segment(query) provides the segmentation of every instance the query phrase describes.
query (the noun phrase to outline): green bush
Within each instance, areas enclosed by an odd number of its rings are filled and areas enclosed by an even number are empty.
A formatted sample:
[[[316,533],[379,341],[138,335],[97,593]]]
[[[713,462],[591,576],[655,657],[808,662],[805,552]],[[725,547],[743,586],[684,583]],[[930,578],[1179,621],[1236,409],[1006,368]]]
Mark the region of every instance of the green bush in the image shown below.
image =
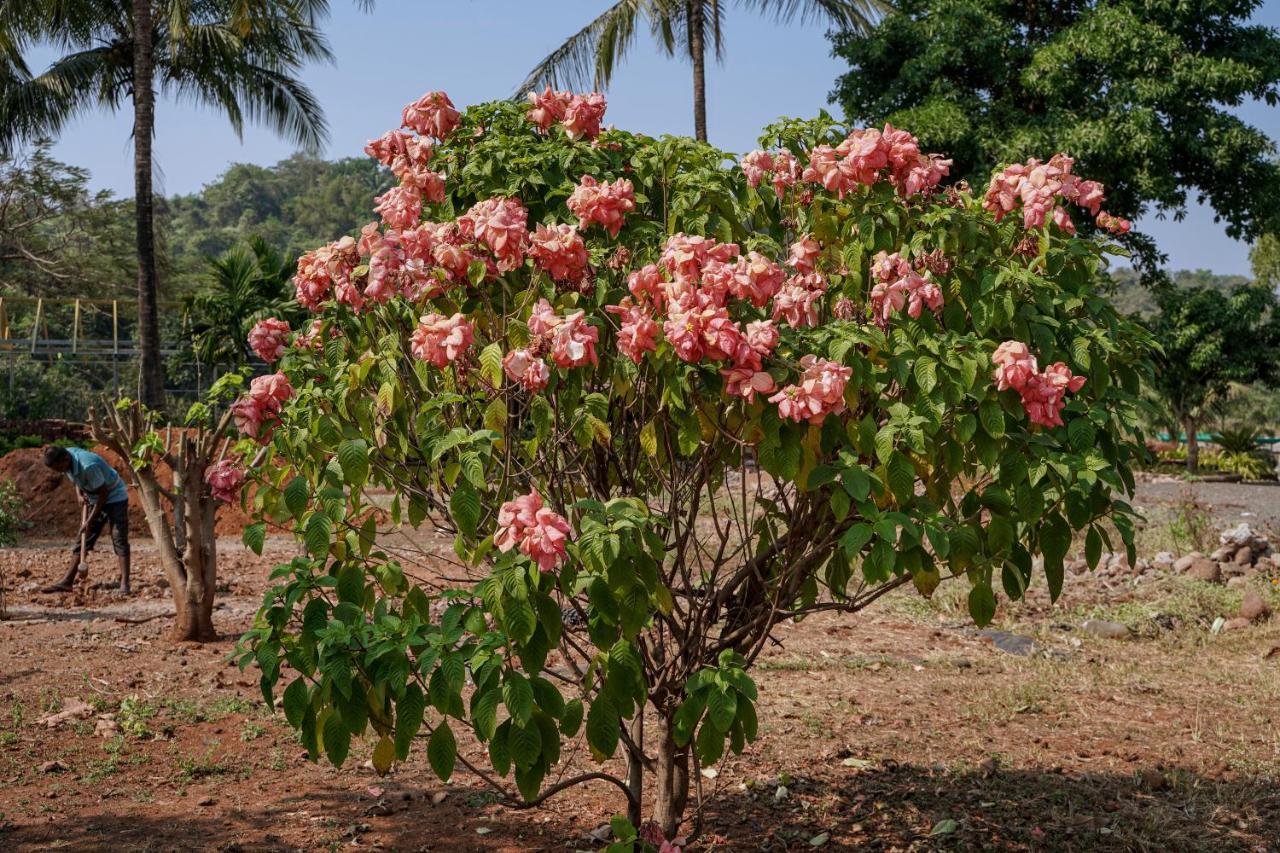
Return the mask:
[[[1242,478],[1253,480],[1271,478],[1275,477],[1275,467],[1271,460],[1256,453],[1228,452],[1222,452],[1216,455],[1213,466],[1218,470],[1228,473],[1239,474]]]
[[[25,502],[12,480],[5,479],[0,481],[0,547],[11,547],[17,544],[19,532],[28,525],[22,518]]]

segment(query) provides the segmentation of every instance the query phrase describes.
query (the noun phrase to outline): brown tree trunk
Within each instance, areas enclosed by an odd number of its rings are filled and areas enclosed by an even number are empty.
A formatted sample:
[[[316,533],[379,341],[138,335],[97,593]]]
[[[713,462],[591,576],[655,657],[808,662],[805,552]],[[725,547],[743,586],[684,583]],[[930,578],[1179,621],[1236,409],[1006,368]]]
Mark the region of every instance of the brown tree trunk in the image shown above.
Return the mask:
[[[695,138],[700,141],[707,142],[706,111],[705,57],[704,27],[705,21],[703,0],[689,0],[687,7],[689,48],[693,71],[693,101],[695,132]]]
[[[188,454],[188,462],[193,468],[185,472],[184,494],[178,497],[185,506],[183,514],[186,527],[187,547],[182,557],[183,582],[181,590],[176,585],[173,590],[176,614],[174,639],[204,642],[215,640],[217,636],[212,624],[212,612],[216,588],[216,536],[214,529],[216,502],[211,498],[204,498],[199,483],[203,481],[204,468],[191,461],[192,454]]]
[[[688,797],[688,751],[677,747],[671,735],[671,720],[660,716],[657,725],[657,737],[658,743],[653,814],[653,819],[668,840],[674,838],[684,813]]]
[[[152,187],[154,116],[154,62],[151,0],[132,0],[133,46],[133,68],[135,204],[136,245],[138,257],[138,331],[141,361],[140,366],[139,399],[149,408],[161,408],[164,402],[164,377],[158,326],[158,279],[154,232],[154,215]]]
[[[217,639],[217,634],[212,623],[213,590],[205,588],[199,578],[188,575],[189,581],[180,589],[176,587],[173,591],[175,607],[175,622],[172,636],[175,641],[209,642]]]
[[[1190,473],[1197,473],[1199,464],[1198,425],[1196,419],[1186,415],[1182,420],[1182,425],[1186,435],[1187,447],[1187,468]]]
[[[628,819],[634,826],[639,827],[642,821],[642,806],[644,775],[644,709],[642,705],[629,725],[630,738],[635,747],[635,752],[627,751],[627,784],[631,795],[628,804]]]

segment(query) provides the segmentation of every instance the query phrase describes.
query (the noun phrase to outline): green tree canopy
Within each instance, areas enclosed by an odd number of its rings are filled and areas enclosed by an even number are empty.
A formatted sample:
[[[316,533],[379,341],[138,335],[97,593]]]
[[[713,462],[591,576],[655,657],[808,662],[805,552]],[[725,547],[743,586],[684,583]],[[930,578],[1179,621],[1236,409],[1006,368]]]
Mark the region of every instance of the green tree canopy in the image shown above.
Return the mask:
[[[1250,98],[1276,105],[1280,82],[1280,32],[1247,23],[1259,0],[1209,0],[1193,3],[1164,0],[901,0],[874,31],[834,33],[834,51],[852,66],[838,81],[832,95],[852,120],[869,123],[887,121],[914,132],[929,150],[945,151],[956,160],[951,175],[984,185],[997,164],[1065,152],[1078,159],[1078,171],[1105,183],[1108,211],[1132,219],[1152,212],[1181,218],[1191,197],[1208,202],[1231,236],[1248,239],[1273,228],[1280,213],[1280,167],[1271,157],[1273,142],[1229,111]],[[1148,273],[1162,260],[1151,239],[1131,233],[1127,241]]]
[[[1263,234],[1251,248],[1250,257],[1253,276],[1257,283],[1268,286],[1274,289],[1280,288],[1280,237],[1274,234]]]
[[[1158,313],[1150,322],[1150,328],[1164,350],[1157,354],[1153,385],[1173,421],[1181,425],[1188,437],[1188,467],[1194,471],[1198,462],[1195,436],[1210,404],[1227,393],[1232,383],[1262,382],[1273,386],[1280,378],[1280,308],[1275,291],[1265,285],[1241,285],[1228,292],[1208,287],[1163,287],[1157,294]]]
[[[48,141],[41,141],[30,148],[10,156],[0,155],[0,294],[35,296],[118,296],[129,283],[134,263],[131,230],[132,204],[115,200],[108,191],[90,192],[87,171],[58,161],[50,155]]]

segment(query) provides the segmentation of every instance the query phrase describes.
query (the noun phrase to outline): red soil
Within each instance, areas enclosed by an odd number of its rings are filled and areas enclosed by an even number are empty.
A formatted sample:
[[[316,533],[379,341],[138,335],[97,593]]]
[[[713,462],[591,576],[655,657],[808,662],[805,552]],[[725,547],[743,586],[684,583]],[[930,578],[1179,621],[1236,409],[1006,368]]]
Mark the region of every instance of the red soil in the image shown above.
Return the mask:
[[[80,522],[80,512],[73,487],[67,477],[44,467],[40,448],[23,448],[11,452],[0,459],[0,479],[12,479],[25,502],[23,517],[31,526],[25,535],[35,539],[69,537],[75,536]],[[239,506],[225,505],[218,512],[215,531],[220,535],[237,535],[251,521]],[[136,489],[129,488],[130,532],[143,535],[149,534]],[[107,460],[129,484],[124,462],[113,452],[100,445],[92,449]],[[162,463],[158,467],[161,486],[168,487],[172,482],[172,472]]]

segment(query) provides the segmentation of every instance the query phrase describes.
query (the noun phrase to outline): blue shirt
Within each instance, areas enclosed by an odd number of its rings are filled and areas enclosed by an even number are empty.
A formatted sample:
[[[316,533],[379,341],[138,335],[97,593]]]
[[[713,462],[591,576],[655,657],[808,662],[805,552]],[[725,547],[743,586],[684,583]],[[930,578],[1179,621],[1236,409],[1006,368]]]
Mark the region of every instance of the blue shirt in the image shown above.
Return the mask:
[[[66,472],[67,477],[93,502],[97,502],[97,492],[105,486],[109,489],[106,500],[107,504],[126,501],[128,497],[126,485],[117,472],[107,461],[97,454],[80,448],[71,447],[67,448],[72,460],[71,468]]]

